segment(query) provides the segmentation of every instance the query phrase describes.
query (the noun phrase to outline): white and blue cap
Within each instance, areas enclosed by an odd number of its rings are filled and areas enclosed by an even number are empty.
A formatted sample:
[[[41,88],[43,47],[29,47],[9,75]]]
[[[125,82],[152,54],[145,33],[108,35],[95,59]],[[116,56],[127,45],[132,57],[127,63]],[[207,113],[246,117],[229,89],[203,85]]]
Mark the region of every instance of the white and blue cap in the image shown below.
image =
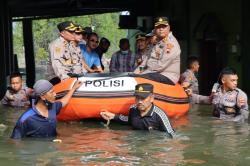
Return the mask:
[[[41,96],[45,94],[53,88],[53,85],[47,80],[38,80],[34,85],[33,87],[34,91],[34,95],[37,96]]]

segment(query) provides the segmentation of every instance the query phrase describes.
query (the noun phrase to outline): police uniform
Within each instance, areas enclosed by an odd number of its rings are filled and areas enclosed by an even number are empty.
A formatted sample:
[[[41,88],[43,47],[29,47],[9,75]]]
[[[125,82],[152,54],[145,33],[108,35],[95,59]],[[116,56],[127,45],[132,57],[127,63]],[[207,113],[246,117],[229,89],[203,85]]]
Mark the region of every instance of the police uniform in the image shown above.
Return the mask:
[[[176,39],[173,35],[171,31],[167,37],[158,42],[152,49],[152,50],[148,59],[146,62],[145,70],[140,74],[151,73],[158,73],[162,75],[171,80],[174,84],[178,82],[179,81],[180,73],[180,56],[181,50],[177,40]],[[163,17],[161,17],[156,19],[155,26],[157,26],[162,24],[165,25],[169,25],[168,22],[167,18]]]
[[[147,48],[143,49],[145,50],[137,50],[137,52],[135,56],[136,56],[136,66],[139,66],[143,61],[146,57],[147,55],[146,56],[147,50]],[[140,40],[144,40],[146,43],[146,38],[145,34],[137,34],[136,37],[136,41]]]
[[[75,45],[74,42],[70,42],[69,48],[70,50],[72,62],[72,67],[71,69],[72,73],[77,74],[85,73],[87,72],[85,68],[84,68],[82,63],[83,59],[80,47]]]
[[[70,44],[70,50],[72,54],[71,53],[72,57],[74,63],[75,62],[73,66],[72,73],[79,74],[83,73],[87,73],[87,71],[84,66],[83,64],[85,64],[84,60],[83,59],[81,50],[80,46],[81,40],[79,43],[75,44],[75,42],[71,41]],[[76,25],[76,28],[74,32],[79,34],[80,33],[81,35],[84,31],[83,29],[80,25]]]
[[[174,137],[175,133],[167,116],[165,112],[154,104],[153,103],[151,107],[145,116],[141,116],[140,110],[135,106],[134,105],[130,108],[128,117],[120,114],[116,114],[114,118],[114,120],[115,120],[122,123],[129,124],[134,128],[132,129],[143,130],[158,130],[166,132],[166,133],[172,137]],[[135,96],[137,96],[145,98],[151,94],[153,93],[153,85],[145,83],[146,84],[138,84],[135,89]]]
[[[216,91],[212,101],[212,103],[214,107],[214,116],[216,116],[220,118],[221,119],[231,121],[244,122],[244,120],[248,119],[248,115],[249,113],[248,109],[247,96],[243,91],[237,88],[233,90],[225,92],[224,93],[221,87],[221,85]]]
[[[190,103],[195,104],[211,104],[211,100],[210,96],[205,96],[193,93],[192,94],[189,99],[190,99]]]
[[[59,77],[61,80],[65,79],[69,77],[67,74],[67,73],[71,73],[71,60],[69,46],[69,42],[67,42],[64,38],[60,37],[56,39],[56,40],[49,44],[49,56],[47,69],[48,75],[48,79],[51,79],[55,77]]]
[[[71,73],[81,74],[83,71],[84,73],[81,60],[79,55],[81,55],[80,48],[75,47],[71,42],[66,41],[63,37],[60,37],[56,39],[56,40],[49,44],[49,56],[47,68],[48,75],[48,79],[52,79],[56,77],[58,77],[62,80],[67,78],[70,77],[66,74]],[[58,25],[58,27],[59,31],[66,30],[72,32],[74,32],[76,28],[74,24],[71,22],[63,22]]]
[[[23,88],[17,92],[12,90],[11,88],[8,88],[4,97],[1,102],[2,102],[3,105],[14,106],[21,107],[25,106],[29,106],[30,105],[29,98],[29,92],[28,94],[29,89],[27,88]]]
[[[199,86],[198,81],[194,73],[195,72],[193,72],[189,69],[188,69],[183,73],[181,74],[180,81],[181,85],[183,82],[187,82],[191,85],[190,86],[189,88],[193,90],[191,91],[196,94],[199,94]]]
[[[141,61],[142,61],[137,67],[134,72],[138,73],[146,68],[145,66],[146,66],[147,61],[150,56],[152,50],[154,46],[155,45],[148,45],[146,49],[142,52],[136,53],[140,55],[137,55],[137,57],[141,57]]]
[[[211,104],[211,100],[209,96],[207,96],[199,95],[199,86],[198,81],[194,73],[189,69],[188,69],[183,73],[181,74],[180,78],[180,82],[181,84],[185,82],[188,82],[190,86],[187,90],[190,88],[192,90],[192,94],[189,99],[190,99],[190,103],[197,104]]]
[[[138,55],[136,56],[140,57],[141,61],[141,63],[144,61],[146,61],[150,54],[150,52],[152,49],[153,48],[150,49],[150,47],[147,47],[146,49],[137,53]]]

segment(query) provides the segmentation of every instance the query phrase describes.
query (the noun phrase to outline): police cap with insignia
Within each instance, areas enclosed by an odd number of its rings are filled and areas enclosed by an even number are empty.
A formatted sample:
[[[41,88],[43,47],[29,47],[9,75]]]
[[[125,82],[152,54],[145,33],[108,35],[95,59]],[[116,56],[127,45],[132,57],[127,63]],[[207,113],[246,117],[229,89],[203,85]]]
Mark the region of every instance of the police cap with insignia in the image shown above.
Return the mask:
[[[69,21],[64,21],[66,22],[62,22],[57,25],[57,27],[60,32],[64,30],[71,32],[74,32],[76,28],[76,27],[73,22]]]
[[[83,33],[84,32],[83,28],[79,25],[75,25],[76,27],[74,32],[77,33]]]
[[[146,39],[146,35],[141,33],[139,34],[137,34],[136,37],[136,41],[139,40],[145,40]]]
[[[144,84],[139,84],[135,86],[135,91],[134,96],[143,97],[141,98],[146,98],[151,94],[153,93],[153,85],[148,83],[142,83]]]
[[[156,17],[154,23],[154,25],[155,27],[161,25],[169,25],[169,21],[167,17]]]

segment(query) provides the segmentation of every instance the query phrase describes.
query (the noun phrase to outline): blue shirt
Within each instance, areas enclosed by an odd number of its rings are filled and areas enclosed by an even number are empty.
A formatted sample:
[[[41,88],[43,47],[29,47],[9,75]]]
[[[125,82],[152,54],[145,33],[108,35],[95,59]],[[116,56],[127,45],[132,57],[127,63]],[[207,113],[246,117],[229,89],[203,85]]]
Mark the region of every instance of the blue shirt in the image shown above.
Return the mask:
[[[56,129],[57,121],[56,116],[60,111],[62,107],[62,103],[60,102],[56,102],[54,103],[53,103],[51,108],[48,112],[48,118],[45,117],[41,115],[35,107],[29,109],[21,115],[21,116],[18,120],[15,127],[14,128],[12,133],[11,138],[16,139],[20,139],[26,137],[34,137],[38,138],[51,137],[55,137],[57,134]]]
[[[82,52],[83,58],[85,61],[85,62],[89,67],[90,69],[94,64],[96,67],[100,67],[101,65],[99,56],[95,51],[89,52],[87,51],[87,47],[84,45],[80,45],[81,50]]]

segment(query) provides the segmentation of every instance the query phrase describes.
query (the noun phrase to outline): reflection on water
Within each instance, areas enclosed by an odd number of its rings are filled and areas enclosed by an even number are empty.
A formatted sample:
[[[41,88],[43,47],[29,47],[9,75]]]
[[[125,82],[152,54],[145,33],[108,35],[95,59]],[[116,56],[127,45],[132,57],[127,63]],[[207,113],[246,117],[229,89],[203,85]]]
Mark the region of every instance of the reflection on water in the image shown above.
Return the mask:
[[[111,123],[109,128],[104,127],[100,121],[86,121],[70,123],[64,123],[60,122],[58,125],[58,139],[62,139],[62,143],[55,143],[50,139],[26,139],[22,141],[15,141],[8,139],[11,133],[16,120],[24,110],[20,109],[0,107],[0,124],[5,124],[0,126],[0,164],[12,166],[17,165],[72,165],[147,165],[207,165],[248,165],[250,160],[249,139],[249,123],[242,124],[219,121],[211,117],[210,106],[193,106],[188,116],[178,119],[172,119],[172,123],[178,134],[177,139],[168,139],[164,133],[156,131],[149,132],[132,130],[127,126]]]

